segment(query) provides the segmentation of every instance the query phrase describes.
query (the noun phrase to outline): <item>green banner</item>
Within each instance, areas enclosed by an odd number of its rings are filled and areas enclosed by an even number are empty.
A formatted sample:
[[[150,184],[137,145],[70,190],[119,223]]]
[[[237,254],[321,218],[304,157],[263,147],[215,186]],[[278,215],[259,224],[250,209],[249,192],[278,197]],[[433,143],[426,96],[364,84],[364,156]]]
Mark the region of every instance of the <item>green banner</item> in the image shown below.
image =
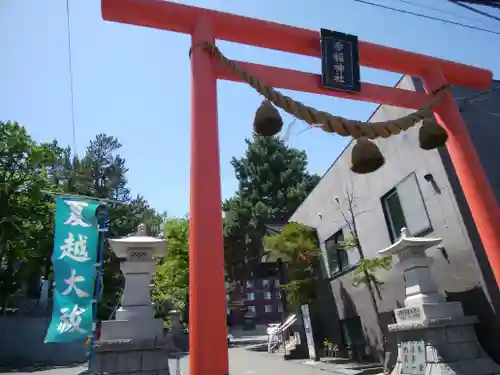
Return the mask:
[[[99,231],[96,213],[100,203],[98,202],[72,198],[57,198],[56,204],[54,247],[52,257],[52,261],[55,285],[52,318],[45,339],[45,343],[54,342],[65,342],[83,340],[92,335],[93,315],[93,299],[95,280],[95,264],[97,264]]]

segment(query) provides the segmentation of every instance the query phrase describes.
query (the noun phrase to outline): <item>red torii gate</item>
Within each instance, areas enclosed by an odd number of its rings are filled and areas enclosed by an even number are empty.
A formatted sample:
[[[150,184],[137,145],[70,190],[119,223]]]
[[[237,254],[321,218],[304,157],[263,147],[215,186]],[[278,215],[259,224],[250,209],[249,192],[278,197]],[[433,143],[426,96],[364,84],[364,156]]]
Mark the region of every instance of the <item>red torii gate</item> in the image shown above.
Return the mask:
[[[228,360],[226,330],[224,273],[218,133],[216,79],[242,81],[237,76],[201,48],[194,48],[191,57],[192,74],[190,220],[190,375],[228,375]],[[154,0],[102,0],[102,13],[105,20],[191,34],[193,47],[203,42],[214,43],[218,39],[320,58],[320,40],[318,32],[166,1]],[[433,110],[439,123],[447,130],[449,136],[447,146],[482,241],[497,281],[500,285],[500,231],[496,227],[500,221],[498,205],[461,116],[451,95],[447,94]],[[487,89],[492,79],[492,73],[486,70],[375,44],[359,42],[360,63],[364,66],[422,77],[428,94],[446,84],[459,85],[475,89]],[[324,88],[318,75],[291,70],[240,62],[241,66],[270,86],[294,90],[415,109],[423,108],[431,101],[432,95],[362,82],[360,93],[335,91]]]

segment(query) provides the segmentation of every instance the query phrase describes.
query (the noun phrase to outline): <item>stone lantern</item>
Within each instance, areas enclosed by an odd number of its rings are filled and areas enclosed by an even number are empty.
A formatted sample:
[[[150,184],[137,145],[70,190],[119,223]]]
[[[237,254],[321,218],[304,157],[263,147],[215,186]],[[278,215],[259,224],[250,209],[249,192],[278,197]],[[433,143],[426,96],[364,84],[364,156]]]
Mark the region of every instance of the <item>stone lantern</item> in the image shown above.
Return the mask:
[[[398,341],[398,350],[397,363],[391,375],[409,374],[416,375],[433,374],[446,375],[487,375],[500,374],[500,367],[487,356],[478,341],[473,327],[477,320],[476,316],[465,316],[460,302],[447,302],[445,297],[440,293],[437,285],[431,273],[430,267],[434,259],[426,255],[426,250],[442,242],[442,238],[422,238],[410,237],[408,229],[403,228],[401,232],[401,238],[391,246],[378,252],[383,256],[395,256],[399,259],[394,269],[400,270],[403,275],[405,286],[405,308],[395,309],[396,324],[389,325],[389,331],[397,333]]]
[[[115,320],[103,322],[100,340],[134,339],[162,337],[164,330],[163,319],[154,319],[154,309],[151,299],[151,290],[157,259],[165,257],[167,250],[167,240],[148,236],[145,224],[140,224],[135,235],[117,239],[109,239],[111,249],[120,261],[120,267],[125,279],[125,285],[120,306],[116,312]]]

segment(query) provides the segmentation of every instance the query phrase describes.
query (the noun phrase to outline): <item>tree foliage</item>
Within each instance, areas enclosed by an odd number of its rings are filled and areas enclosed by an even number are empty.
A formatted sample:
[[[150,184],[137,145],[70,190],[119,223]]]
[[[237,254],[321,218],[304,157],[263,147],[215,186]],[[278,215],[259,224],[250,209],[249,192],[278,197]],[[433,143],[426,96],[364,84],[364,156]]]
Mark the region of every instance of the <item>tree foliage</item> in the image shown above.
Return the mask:
[[[49,197],[42,191],[54,188],[54,183],[50,179],[50,166],[56,162],[60,149],[56,143],[50,144],[38,144],[32,140],[25,128],[14,122],[0,122],[0,258],[1,262],[0,275],[0,308],[6,305],[8,297],[20,288],[22,280],[31,280],[48,259],[50,253],[52,226],[51,214],[54,206]]]
[[[127,171],[125,159],[120,156],[119,152],[122,145],[116,138],[105,134],[99,134],[90,143],[82,157],[75,156],[69,147],[63,148],[55,141],[48,143],[38,143],[33,140],[24,127],[15,122],[0,122],[0,261],[0,307],[5,305],[9,297],[23,285],[28,287],[28,292],[32,290],[31,297],[36,297],[40,290],[40,276],[51,277],[50,258],[53,246],[54,204],[50,192],[81,195],[114,200],[123,204],[109,204],[110,230],[108,236],[114,238],[125,236],[135,231],[140,223],[146,224],[156,234],[160,232],[163,219],[161,215],[154,210],[142,196],[131,197],[126,178]],[[104,250],[103,267],[104,288],[100,303],[99,316],[107,320],[110,314],[116,306],[123,284],[118,262],[107,245]]]
[[[161,309],[163,314],[169,311],[167,310],[173,309],[184,312],[187,310],[188,304],[189,268],[189,218],[167,218],[165,222],[164,235],[168,242],[168,252],[165,258],[159,261],[157,267],[154,282],[153,294],[153,299]]]
[[[286,293],[287,299],[289,304],[297,308],[302,304],[306,304],[316,298],[316,278],[314,272],[320,253],[316,240],[314,232],[308,227],[299,223],[289,222],[282,230],[279,234],[264,237],[263,242],[266,253],[273,259],[281,259],[286,262],[287,270],[287,282],[281,286]]]
[[[231,278],[240,280],[248,276],[256,266],[260,263],[263,252],[262,245],[262,239],[266,232],[265,225],[278,221],[287,221],[290,216],[299,206],[319,180],[319,176],[308,174],[307,169],[307,158],[305,153],[289,147],[278,137],[261,137],[254,135],[252,139],[246,139],[247,149],[242,158],[233,158],[231,163],[234,168],[236,177],[239,183],[238,190],[235,195],[223,203],[224,219],[224,240],[226,267]]]
[[[353,270],[351,284],[356,287],[369,284],[375,287],[380,298],[379,288],[384,283],[378,278],[377,274],[380,269],[389,270],[392,265],[392,258],[388,256],[380,257],[369,259],[365,258],[363,253],[360,257],[357,267]],[[360,254],[361,245],[358,245],[358,241],[351,235],[351,237],[345,239],[340,245],[342,250],[347,251],[356,251]]]

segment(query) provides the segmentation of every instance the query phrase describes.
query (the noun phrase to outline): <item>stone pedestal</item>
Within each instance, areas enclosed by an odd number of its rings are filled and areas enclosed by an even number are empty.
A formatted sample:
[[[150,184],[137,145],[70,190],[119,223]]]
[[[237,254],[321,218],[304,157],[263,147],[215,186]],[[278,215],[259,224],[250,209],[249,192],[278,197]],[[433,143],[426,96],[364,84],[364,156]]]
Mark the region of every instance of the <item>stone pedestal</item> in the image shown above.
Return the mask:
[[[166,338],[160,339],[147,339],[125,340],[99,341],[94,346],[94,358],[91,364],[91,371],[95,372],[122,375],[170,375],[169,367],[168,363],[169,355],[173,350],[171,340]]]
[[[151,300],[151,285],[155,270],[157,259],[164,257],[167,250],[166,240],[147,236],[145,226],[141,224],[138,229],[137,234],[120,239],[113,239],[109,240],[112,251],[121,261],[120,267],[125,279],[125,286],[121,301],[121,305],[116,312],[115,320],[102,322],[101,341],[112,340],[123,340],[162,337],[164,330],[164,323],[162,319],[154,319],[154,310]]]
[[[382,256],[395,255],[400,259],[395,268],[403,272],[406,291],[405,308],[395,309],[396,324],[389,325],[389,331],[398,333],[398,352],[397,363],[391,375],[409,374],[418,375],[458,374],[463,375],[491,375],[500,374],[500,367],[487,356],[478,341],[473,327],[477,320],[475,316],[464,316],[461,302],[447,302],[444,296],[440,294],[436,284],[431,274],[430,269],[433,259],[426,255],[425,250],[440,243],[442,239],[420,238],[410,238],[407,228],[403,228],[400,240],[388,248],[379,252]]]
[[[185,328],[183,326],[181,322],[181,311],[172,310],[168,312],[171,322],[171,327],[169,332],[169,336],[171,336],[173,341],[175,345],[176,351],[181,353],[189,351],[189,335],[185,332]]]
[[[121,301],[121,305],[117,311],[115,320],[102,322],[100,341],[94,344],[94,354],[90,366],[92,371],[114,375],[169,375],[168,358],[170,353],[175,351],[172,338],[164,336],[164,324],[163,319],[155,319],[153,306],[151,300],[151,283],[155,272],[156,260],[164,256],[167,250],[166,240],[147,236],[145,226],[141,224],[136,234],[125,238],[110,240],[111,249],[121,261],[121,269],[125,279],[125,286]]]

